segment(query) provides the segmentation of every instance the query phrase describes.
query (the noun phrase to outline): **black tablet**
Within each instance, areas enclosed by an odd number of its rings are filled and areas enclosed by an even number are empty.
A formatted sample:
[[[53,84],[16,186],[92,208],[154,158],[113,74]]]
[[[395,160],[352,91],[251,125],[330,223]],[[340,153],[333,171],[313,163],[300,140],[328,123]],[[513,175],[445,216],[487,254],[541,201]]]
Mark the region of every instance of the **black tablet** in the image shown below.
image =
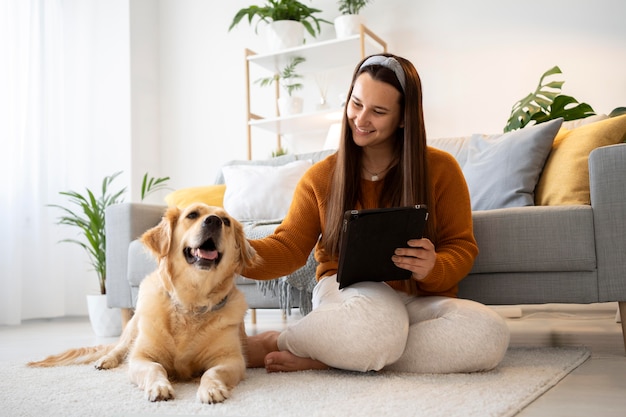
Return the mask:
[[[409,279],[411,275],[410,271],[396,267],[391,259],[396,248],[407,247],[407,241],[411,239],[421,239],[428,216],[428,211],[425,205],[415,205],[417,206],[358,210],[348,210],[344,215],[340,245],[339,263],[337,277],[341,289],[357,282],[366,281],[388,281]]]

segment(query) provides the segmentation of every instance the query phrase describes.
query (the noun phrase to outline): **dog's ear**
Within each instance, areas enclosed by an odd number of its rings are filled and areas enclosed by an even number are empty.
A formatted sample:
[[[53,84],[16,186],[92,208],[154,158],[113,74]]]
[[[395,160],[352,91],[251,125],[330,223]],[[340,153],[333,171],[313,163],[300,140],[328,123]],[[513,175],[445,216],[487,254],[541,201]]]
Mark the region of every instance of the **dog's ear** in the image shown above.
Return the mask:
[[[140,240],[155,256],[159,260],[166,256],[169,253],[172,234],[180,215],[180,209],[174,207],[167,210],[158,225],[147,231],[143,234]]]
[[[251,266],[255,263],[256,257],[256,252],[250,244],[245,236],[244,232],[243,227],[238,221],[233,222],[235,234],[235,239],[237,247],[240,253],[240,264],[241,270],[246,267]]]

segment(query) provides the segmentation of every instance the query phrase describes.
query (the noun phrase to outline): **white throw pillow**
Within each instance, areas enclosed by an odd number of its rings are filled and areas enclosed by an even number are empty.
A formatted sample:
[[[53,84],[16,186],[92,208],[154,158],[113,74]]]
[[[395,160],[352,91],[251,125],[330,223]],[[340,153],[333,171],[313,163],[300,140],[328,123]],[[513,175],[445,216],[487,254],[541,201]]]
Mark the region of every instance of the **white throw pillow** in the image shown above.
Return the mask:
[[[469,142],[467,161],[462,168],[470,193],[472,210],[485,210],[510,207],[534,206],[534,191],[555,137],[564,120],[560,118],[503,134],[489,136],[476,134],[472,136]]]
[[[304,173],[312,164],[310,160],[299,160],[280,166],[254,165],[236,165],[226,166],[222,168],[226,186],[224,198],[224,207],[228,213],[239,221],[260,220],[272,220],[284,218],[289,208],[296,185]]]

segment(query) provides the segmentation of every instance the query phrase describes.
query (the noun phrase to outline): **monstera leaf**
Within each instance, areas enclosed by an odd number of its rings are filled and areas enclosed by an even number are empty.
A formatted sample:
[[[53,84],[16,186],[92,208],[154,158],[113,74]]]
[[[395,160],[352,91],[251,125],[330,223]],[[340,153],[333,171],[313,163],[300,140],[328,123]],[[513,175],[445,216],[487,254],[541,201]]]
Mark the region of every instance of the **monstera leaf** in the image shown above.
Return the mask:
[[[514,104],[512,110],[511,114],[503,131],[506,132],[522,128],[531,121],[534,114],[541,112],[549,113],[549,108],[554,100],[559,94],[564,81],[548,81],[544,83],[544,80],[551,75],[562,73],[559,67],[555,66],[544,73],[541,77],[538,85],[535,91]]]
[[[563,95],[557,95],[547,111],[540,111],[532,115],[531,119],[539,123],[554,119],[561,117],[566,121],[579,119],[594,115],[595,113],[592,107],[586,103],[579,103],[574,97]]]
[[[617,107],[610,112],[609,117],[616,117],[621,115],[626,114],[626,107]]]

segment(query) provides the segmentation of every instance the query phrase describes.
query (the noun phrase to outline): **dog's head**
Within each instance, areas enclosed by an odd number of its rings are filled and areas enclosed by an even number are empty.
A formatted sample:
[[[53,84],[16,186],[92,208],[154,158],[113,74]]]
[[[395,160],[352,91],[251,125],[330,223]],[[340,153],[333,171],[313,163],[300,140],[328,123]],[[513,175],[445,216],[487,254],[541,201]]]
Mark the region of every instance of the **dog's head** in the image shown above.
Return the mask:
[[[208,294],[219,286],[226,287],[232,284],[234,274],[253,263],[255,252],[245,237],[242,225],[228,214],[224,209],[199,203],[195,203],[184,209],[169,208],[158,225],[144,233],[141,239],[143,243],[158,259],[160,272],[167,290],[178,293],[180,297],[185,298],[184,293],[189,292],[189,296],[194,297],[191,293]]]

